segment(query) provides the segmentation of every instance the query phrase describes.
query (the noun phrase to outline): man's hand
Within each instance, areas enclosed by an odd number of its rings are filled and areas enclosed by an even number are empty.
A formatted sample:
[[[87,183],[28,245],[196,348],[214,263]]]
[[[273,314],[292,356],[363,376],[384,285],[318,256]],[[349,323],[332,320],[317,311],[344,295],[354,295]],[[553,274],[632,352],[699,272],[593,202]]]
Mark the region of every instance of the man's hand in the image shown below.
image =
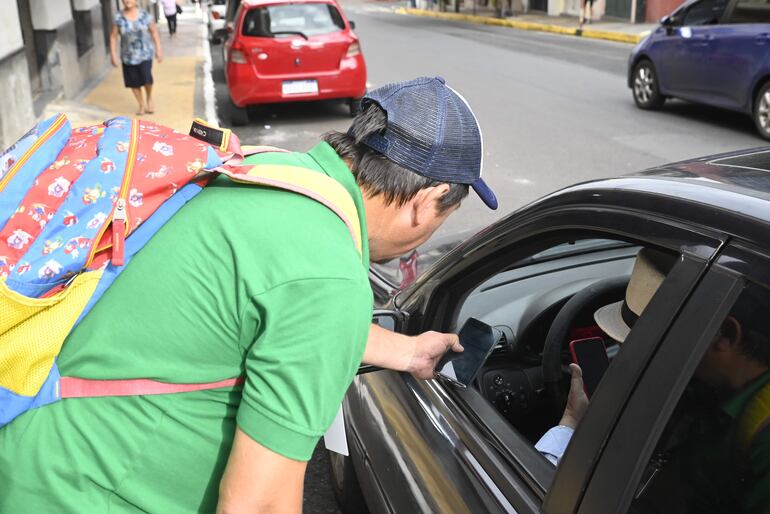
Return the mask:
[[[570,387],[566,408],[560,421],[559,425],[567,426],[575,429],[581,420],[588,406],[589,401],[584,389],[582,374],[582,370],[578,365],[574,363],[570,365],[571,378]]]
[[[447,351],[463,352],[464,348],[460,345],[458,336],[455,334],[449,334],[430,331],[414,337],[414,351],[406,370],[416,378],[421,379],[426,379],[433,378],[435,373],[435,366]]]
[[[363,363],[397,371],[403,371],[411,373],[415,378],[426,379],[434,377],[435,366],[440,358],[450,349],[457,352],[463,351],[457,335],[434,332],[428,332],[412,337],[392,332],[372,323],[363,359]]]

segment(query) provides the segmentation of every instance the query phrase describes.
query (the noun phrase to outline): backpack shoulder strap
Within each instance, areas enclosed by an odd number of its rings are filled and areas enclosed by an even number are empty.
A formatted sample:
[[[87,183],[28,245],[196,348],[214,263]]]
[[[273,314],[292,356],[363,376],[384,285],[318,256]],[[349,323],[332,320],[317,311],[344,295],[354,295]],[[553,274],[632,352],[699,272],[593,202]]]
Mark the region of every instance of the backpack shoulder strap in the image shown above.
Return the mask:
[[[225,175],[235,182],[268,186],[295,192],[313,199],[324,205],[335,213],[347,226],[359,254],[363,259],[362,248],[362,236],[358,214],[354,201],[346,189],[338,182],[325,174],[297,166],[264,164],[260,164],[249,167],[219,167],[216,171]]]
[[[769,382],[754,395],[739,417],[737,437],[742,454],[746,454],[749,450],[756,436],[766,429],[770,428],[770,382]]]

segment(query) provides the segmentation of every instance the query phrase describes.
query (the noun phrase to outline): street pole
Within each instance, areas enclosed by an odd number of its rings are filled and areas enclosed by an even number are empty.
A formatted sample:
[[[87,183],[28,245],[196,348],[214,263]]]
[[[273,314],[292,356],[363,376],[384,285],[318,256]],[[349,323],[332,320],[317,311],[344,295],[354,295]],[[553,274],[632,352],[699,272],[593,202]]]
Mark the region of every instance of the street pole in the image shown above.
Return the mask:
[[[476,14],[476,0],[473,0],[473,6],[472,10],[474,17]]]
[[[631,12],[630,21],[632,24],[637,22],[636,21],[637,1],[638,0],[632,0],[631,7]]]

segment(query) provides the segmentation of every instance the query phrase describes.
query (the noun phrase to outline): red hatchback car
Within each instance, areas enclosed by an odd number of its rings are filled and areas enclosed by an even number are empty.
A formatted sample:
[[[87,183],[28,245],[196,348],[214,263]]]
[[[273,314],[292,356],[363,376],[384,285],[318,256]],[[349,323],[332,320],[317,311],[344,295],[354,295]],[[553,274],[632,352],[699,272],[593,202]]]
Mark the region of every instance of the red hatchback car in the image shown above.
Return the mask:
[[[246,107],[250,105],[340,98],[348,101],[352,115],[356,113],[360,99],[366,92],[366,67],[358,38],[353,32],[354,25],[347,20],[337,0],[243,0],[238,7],[228,28],[229,36],[225,44],[225,74],[231,101],[230,121],[235,125],[248,122]]]

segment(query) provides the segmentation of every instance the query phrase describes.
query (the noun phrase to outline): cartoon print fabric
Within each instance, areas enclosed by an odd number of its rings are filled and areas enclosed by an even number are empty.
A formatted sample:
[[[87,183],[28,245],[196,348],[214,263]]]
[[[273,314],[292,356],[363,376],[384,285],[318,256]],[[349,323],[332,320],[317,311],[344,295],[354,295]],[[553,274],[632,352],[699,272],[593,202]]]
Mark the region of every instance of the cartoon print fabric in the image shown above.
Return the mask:
[[[133,127],[130,119],[114,118],[97,127],[74,129],[64,146],[37,175],[0,231],[0,276],[12,290],[24,283],[49,284],[42,292],[67,281],[85,268],[96,269],[106,264],[109,259],[112,242],[112,216],[119,198],[125,202],[127,215],[125,233],[126,237],[182,186],[197,178],[201,170],[218,166],[221,162],[220,156],[206,144],[186,135],[147,121],[137,121]],[[12,151],[0,155],[0,172],[4,172],[2,162],[14,162],[16,153]],[[16,176],[8,177],[12,183],[24,179],[22,168]],[[0,205],[10,193],[0,188]],[[42,152],[48,142],[44,142],[36,152]]]

